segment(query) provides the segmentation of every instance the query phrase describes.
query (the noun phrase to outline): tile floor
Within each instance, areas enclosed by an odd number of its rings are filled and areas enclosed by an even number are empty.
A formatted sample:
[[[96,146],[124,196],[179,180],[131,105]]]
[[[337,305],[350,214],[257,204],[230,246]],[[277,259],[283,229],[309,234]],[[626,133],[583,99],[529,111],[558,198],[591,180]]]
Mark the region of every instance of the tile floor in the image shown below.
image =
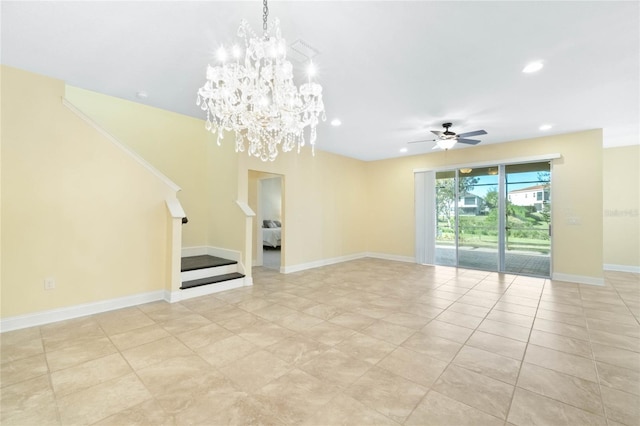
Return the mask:
[[[3,425],[91,424],[204,425],[248,424],[355,425],[638,425],[640,416],[640,280],[637,274],[607,273],[605,287],[579,285],[525,277],[442,267],[433,267],[372,259],[364,259],[286,275],[263,268],[254,269],[254,286],[172,304],[158,302],[44,326],[4,333],[1,337],[1,421]]]

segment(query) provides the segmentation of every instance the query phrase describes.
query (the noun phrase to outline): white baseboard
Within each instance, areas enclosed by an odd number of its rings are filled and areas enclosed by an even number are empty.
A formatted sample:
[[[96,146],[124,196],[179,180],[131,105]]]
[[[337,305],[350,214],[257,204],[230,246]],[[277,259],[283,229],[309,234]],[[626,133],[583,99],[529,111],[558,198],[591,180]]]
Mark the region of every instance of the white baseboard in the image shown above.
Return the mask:
[[[285,274],[292,273],[315,268],[334,264],[363,258],[368,256],[364,253],[355,254],[320,260],[297,265],[285,266],[280,268],[280,272]]]
[[[587,276],[582,276],[569,274],[559,273],[554,272],[552,275],[552,280],[555,280],[569,282],[583,284],[599,286],[605,286],[604,278],[591,277]]]
[[[246,277],[213,284],[210,284],[193,288],[164,293],[165,300],[170,303],[174,303],[193,298],[207,295],[242,287],[246,285]]]
[[[609,264],[604,264],[602,268],[606,271],[626,272],[635,273],[640,273],[640,266],[625,265]]]
[[[165,292],[161,290],[96,302],[89,303],[39,312],[7,318],[0,320],[0,332],[11,331],[76,318],[128,307],[165,299]]]
[[[416,259],[414,257],[404,256],[389,254],[373,252],[366,252],[366,257],[381,259],[387,260],[404,262],[411,263],[416,263]]]

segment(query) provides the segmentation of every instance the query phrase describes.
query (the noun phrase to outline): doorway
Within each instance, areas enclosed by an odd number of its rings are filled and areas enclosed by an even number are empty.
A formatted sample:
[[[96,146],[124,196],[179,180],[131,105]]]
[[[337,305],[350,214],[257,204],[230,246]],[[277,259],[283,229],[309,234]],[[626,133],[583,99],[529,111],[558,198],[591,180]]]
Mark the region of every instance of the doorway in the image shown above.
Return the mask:
[[[256,265],[279,271],[282,265],[282,248],[283,244],[282,231],[283,227],[282,202],[282,176],[278,175],[264,173],[257,180],[257,203],[256,242],[257,260]]]
[[[421,178],[420,187],[433,183],[434,189],[431,193],[434,202],[429,202],[427,192],[424,197],[416,191],[416,213],[416,217],[429,217],[430,223],[415,229],[436,229],[426,238],[417,234],[416,242],[427,244],[427,249],[421,249],[417,243],[416,253],[426,253],[421,260],[418,255],[418,262],[544,277],[549,277],[551,273],[551,167],[548,161],[533,163],[505,164],[477,167],[464,167],[433,172],[431,177],[420,177],[416,173],[416,185]],[[425,215],[432,208],[433,214]],[[428,253],[433,253],[430,260]]]

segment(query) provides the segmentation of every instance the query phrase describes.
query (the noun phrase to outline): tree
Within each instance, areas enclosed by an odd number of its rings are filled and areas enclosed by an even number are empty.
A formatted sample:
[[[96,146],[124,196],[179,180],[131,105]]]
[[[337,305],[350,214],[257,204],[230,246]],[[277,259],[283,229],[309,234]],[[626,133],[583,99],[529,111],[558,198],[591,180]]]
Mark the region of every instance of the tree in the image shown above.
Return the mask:
[[[454,212],[455,198],[455,178],[436,179],[436,205],[438,218],[444,218],[447,222],[448,226],[452,228],[451,219],[452,213]],[[459,180],[459,196],[472,190],[479,179],[475,177],[465,177],[460,179]]]

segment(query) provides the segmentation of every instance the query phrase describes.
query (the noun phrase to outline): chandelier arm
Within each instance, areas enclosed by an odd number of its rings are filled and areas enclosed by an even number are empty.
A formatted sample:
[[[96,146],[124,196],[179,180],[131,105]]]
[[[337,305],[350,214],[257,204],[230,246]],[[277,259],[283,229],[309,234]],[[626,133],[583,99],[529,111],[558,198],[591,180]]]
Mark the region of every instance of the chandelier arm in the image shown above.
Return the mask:
[[[263,29],[265,37],[266,39],[267,35],[267,32],[268,28],[267,24],[267,20],[269,12],[268,7],[267,0],[263,0]]]

